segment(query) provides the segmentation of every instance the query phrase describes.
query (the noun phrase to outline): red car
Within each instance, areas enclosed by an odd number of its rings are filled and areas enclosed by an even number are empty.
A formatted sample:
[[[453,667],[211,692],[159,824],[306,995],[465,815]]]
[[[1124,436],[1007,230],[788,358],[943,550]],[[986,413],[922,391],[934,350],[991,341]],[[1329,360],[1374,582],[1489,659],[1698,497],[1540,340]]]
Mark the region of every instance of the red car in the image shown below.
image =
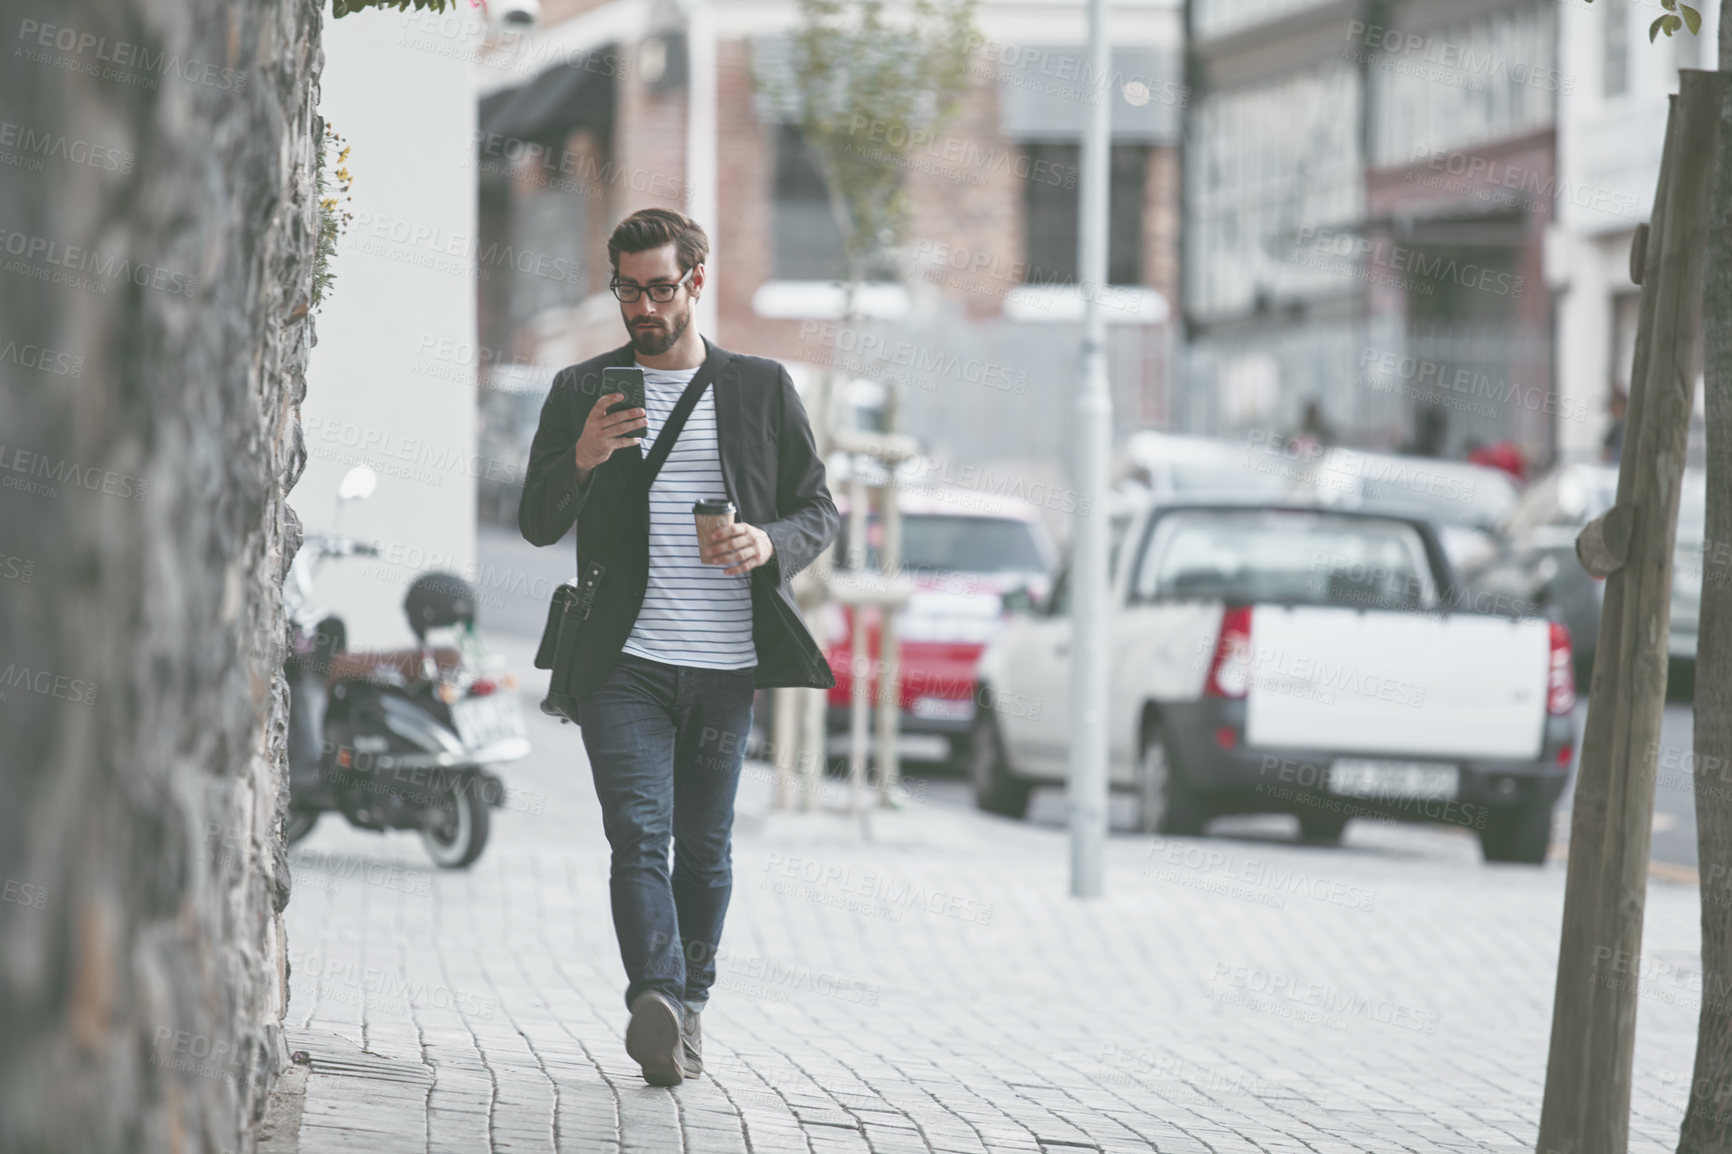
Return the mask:
[[[1037,601],[1046,595],[1052,560],[1051,543],[1032,505],[962,489],[901,490],[903,574],[913,581],[916,590],[899,618],[901,731],[911,737],[903,753],[920,760],[962,759],[976,709],[976,666],[1004,618],[1003,594],[1025,588]],[[849,732],[853,686],[852,609],[832,603],[826,607],[823,645],[838,684],[829,692],[827,718],[831,735]],[[864,668],[875,713],[880,653],[880,611],[867,608],[867,662]],[[847,503],[837,502],[844,519],[833,555],[839,575],[848,571],[850,541]],[[882,528],[875,515],[867,521],[866,570],[876,571]]]

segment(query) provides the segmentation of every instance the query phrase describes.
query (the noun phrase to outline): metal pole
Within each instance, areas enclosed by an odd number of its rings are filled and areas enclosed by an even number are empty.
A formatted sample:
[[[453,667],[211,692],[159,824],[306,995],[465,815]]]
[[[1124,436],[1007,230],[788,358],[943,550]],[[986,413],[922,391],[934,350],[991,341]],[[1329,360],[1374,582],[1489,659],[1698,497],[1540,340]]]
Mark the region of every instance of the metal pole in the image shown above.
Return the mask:
[[[704,228],[710,240],[710,253],[705,265],[707,288],[696,304],[696,322],[700,331],[717,336],[717,303],[718,235],[720,231],[717,147],[717,46],[714,13],[711,0],[687,0],[688,121],[687,125],[685,211]]]
[[[1078,497],[1072,536],[1072,634],[1068,786],[1071,832],[1071,894],[1078,897],[1096,897],[1102,893],[1108,797],[1106,710],[1106,664],[1108,633],[1108,543],[1100,507],[1108,482],[1111,406],[1105,357],[1105,325],[1099,298],[1106,284],[1110,121],[1113,102],[1106,0],[1089,0],[1089,86],[1094,98],[1084,140],[1081,165],[1079,271],[1084,301],[1084,328],[1081,352],[1081,381],[1074,407],[1072,470]]]

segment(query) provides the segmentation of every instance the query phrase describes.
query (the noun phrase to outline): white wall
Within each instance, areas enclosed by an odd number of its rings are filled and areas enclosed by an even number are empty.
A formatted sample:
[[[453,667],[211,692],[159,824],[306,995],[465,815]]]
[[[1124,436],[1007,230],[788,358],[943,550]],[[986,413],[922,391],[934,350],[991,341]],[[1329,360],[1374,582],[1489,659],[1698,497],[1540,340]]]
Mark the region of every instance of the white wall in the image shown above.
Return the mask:
[[[1560,200],[1548,254],[1548,280],[1560,290],[1556,344],[1561,411],[1587,414],[1585,420],[1559,418],[1559,451],[1564,460],[1597,460],[1607,423],[1605,400],[1611,379],[1628,380],[1629,365],[1612,371],[1613,298],[1636,289],[1628,276],[1630,244],[1636,225],[1648,218],[1654,198],[1667,118],[1667,95],[1677,91],[1679,54],[1694,51],[1696,67],[1715,67],[1717,5],[1697,5],[1705,17],[1699,38],[1688,39],[1688,31],[1649,43],[1647,27],[1663,11],[1652,2],[1567,0],[1559,6],[1559,69],[1571,89],[1558,99]],[[1626,21],[1627,83],[1623,93],[1607,95],[1604,76],[1605,28],[1607,20]]]
[[[351,465],[365,461],[379,476],[375,495],[344,510],[339,530],[381,542],[383,559],[332,562],[319,577],[318,598],[346,618],[352,645],[405,645],[411,638],[401,608],[403,592],[419,571],[441,567],[469,576],[475,555],[475,473],[487,463],[476,459],[476,182],[470,157],[476,124],[475,86],[460,52],[476,41],[453,21],[417,20],[411,13],[371,10],[333,20],[327,10],[320,112],[351,146],[353,222],[337,248],[336,281],[319,315],[302,414],[309,462],[290,499],[309,532],[332,529],[335,488]]]

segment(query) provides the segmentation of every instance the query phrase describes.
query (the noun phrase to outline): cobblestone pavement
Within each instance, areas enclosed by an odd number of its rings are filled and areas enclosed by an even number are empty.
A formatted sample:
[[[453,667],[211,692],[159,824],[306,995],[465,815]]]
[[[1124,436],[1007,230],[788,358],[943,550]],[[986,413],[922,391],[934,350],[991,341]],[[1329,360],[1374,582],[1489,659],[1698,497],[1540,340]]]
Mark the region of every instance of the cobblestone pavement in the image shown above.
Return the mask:
[[[1544,1078],[1564,868],[1484,867],[1469,837],[1438,829],[1355,824],[1338,850],[1296,846],[1281,820],[1243,821],[1209,838],[1166,841],[1123,833],[1110,840],[1106,898],[1082,903],[1066,897],[1067,844],[1061,831],[983,816],[914,790],[903,810],[849,819],[843,789],[826,787],[813,814],[771,812],[768,771],[748,763],[736,828],[734,897],[705,1028],[706,1076],[671,1090],[647,1087],[622,1047],[624,979],[608,916],[605,842],[577,731],[534,713],[540,674],[523,690],[537,753],[505,770],[512,795],[483,858],[467,873],[434,871],[413,836],[363,834],[328,816],[292,857],[290,1040],[313,1059],[300,1131],[300,1151],[813,1152],[1164,1152],[1531,1151]],[[1695,889],[1654,881],[1647,910],[1631,1149],[1672,1150],[1684,1109],[1700,995]],[[529,650],[505,644],[521,671]]]

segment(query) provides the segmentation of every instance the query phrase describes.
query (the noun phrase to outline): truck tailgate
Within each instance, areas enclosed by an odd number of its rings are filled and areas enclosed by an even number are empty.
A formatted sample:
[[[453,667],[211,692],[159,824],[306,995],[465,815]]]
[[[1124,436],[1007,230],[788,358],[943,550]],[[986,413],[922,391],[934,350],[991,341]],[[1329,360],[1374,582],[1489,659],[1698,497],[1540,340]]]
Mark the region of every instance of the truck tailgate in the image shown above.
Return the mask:
[[[1324,607],[1257,606],[1253,611],[1251,637],[1253,667],[1247,705],[1246,743],[1254,747],[1313,749],[1334,752],[1406,753],[1438,757],[1534,759],[1542,752],[1550,655],[1549,623],[1465,614],[1444,616]]]

